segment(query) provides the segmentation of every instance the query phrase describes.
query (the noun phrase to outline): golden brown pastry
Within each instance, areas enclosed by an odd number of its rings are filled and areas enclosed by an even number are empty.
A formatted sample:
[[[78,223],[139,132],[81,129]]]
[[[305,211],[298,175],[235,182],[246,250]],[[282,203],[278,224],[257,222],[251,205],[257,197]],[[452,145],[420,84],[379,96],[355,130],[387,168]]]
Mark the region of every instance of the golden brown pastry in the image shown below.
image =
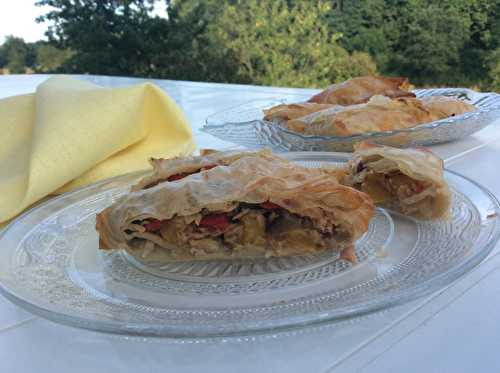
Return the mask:
[[[264,120],[271,121],[277,120],[286,121],[294,119],[305,116],[311,113],[330,108],[336,105],[326,104],[322,104],[312,103],[304,102],[306,103],[282,104],[273,107],[269,109],[264,110]]]
[[[476,109],[475,106],[464,101],[449,97],[443,96],[429,96],[421,99],[424,106],[436,119],[435,120],[443,119],[448,117],[455,116],[468,112],[474,111]]]
[[[180,157],[166,159],[158,158],[160,159],[151,158],[150,163],[154,169],[152,174],[140,180],[137,184],[132,187],[132,191],[150,188],[162,182],[172,182],[193,174],[203,172],[219,165],[228,165],[241,158],[247,156],[253,156],[260,157],[269,161],[278,162],[288,162],[283,158],[273,155],[271,151],[267,149],[256,151],[218,151],[210,149],[200,149],[200,156]]]
[[[304,117],[289,121],[285,125],[288,129],[310,135],[331,136],[346,136],[371,132],[387,131],[397,129],[408,128],[434,120],[431,114],[418,99],[412,98],[403,98],[393,99],[383,96],[373,96],[368,103],[344,107],[340,109],[335,108],[317,112]]]
[[[445,97],[421,100],[409,97],[393,99],[378,95],[372,97],[367,103],[340,108],[336,107],[313,113],[301,118],[294,119],[282,124],[290,130],[310,135],[329,136],[347,136],[372,132],[376,132],[410,128],[444,118],[451,115],[457,115],[475,109],[474,106],[458,100]]]
[[[289,163],[271,162],[257,155],[249,155],[239,159],[228,166],[221,166],[172,182],[161,183],[153,187],[126,195],[97,215],[96,224],[101,249],[124,249],[143,260],[159,262],[218,259],[250,258],[303,255],[329,250],[340,250],[344,258],[352,258],[352,243],[367,230],[369,221],[373,214],[373,203],[367,195],[352,188],[341,185],[332,177],[318,169],[309,169],[295,166]]]
[[[443,175],[443,161],[438,157],[426,149],[400,149],[364,143],[356,145],[354,155],[347,167],[347,175],[343,181],[346,185],[350,185],[370,195],[376,205],[388,208],[406,215],[421,219],[434,219],[447,217],[450,206],[450,191]]]
[[[399,77],[365,76],[350,79],[342,83],[334,84],[330,86],[323,91],[311,98],[309,102],[324,104],[343,105],[351,105],[365,103],[374,95],[383,95],[391,98],[406,97],[415,97],[415,95],[408,91],[410,85],[407,78]]]

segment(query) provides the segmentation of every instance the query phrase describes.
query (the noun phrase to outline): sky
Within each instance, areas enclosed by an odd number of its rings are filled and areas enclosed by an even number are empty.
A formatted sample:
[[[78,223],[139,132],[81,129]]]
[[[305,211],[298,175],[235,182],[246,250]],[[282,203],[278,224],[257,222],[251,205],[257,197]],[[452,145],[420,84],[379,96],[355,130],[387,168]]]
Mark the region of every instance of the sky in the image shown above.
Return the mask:
[[[35,18],[45,13],[50,8],[38,7],[34,6],[35,0],[3,0],[0,15],[0,45],[4,42],[5,36],[12,35],[24,38],[28,42],[33,42],[41,39],[45,39],[44,34],[48,24],[40,24],[35,22]]]
[[[21,37],[27,42],[33,42],[46,39],[44,35],[49,23],[36,23],[35,19],[39,16],[46,13],[51,7],[38,7],[34,5],[36,0],[2,0],[1,4],[0,19],[0,45],[4,42],[6,36],[11,35]],[[162,0],[156,3],[156,8],[154,13],[162,17],[165,13],[164,8],[165,4]]]

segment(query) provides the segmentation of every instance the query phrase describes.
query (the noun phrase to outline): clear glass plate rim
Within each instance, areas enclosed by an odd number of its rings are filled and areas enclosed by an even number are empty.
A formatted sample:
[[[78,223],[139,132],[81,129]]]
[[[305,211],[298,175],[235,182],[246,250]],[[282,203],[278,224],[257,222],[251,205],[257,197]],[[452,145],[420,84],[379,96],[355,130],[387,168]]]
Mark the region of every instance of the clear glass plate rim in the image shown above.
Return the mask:
[[[496,97],[499,101],[496,105],[481,107],[474,111],[428,123],[423,124],[410,128],[387,131],[378,131],[346,136],[328,136],[304,135],[276,125],[277,130],[306,141],[323,141],[327,142],[338,141],[359,141],[366,138],[380,138],[393,136],[399,134],[410,134],[435,128],[455,125],[455,122],[473,118],[483,114],[486,114],[492,111],[500,110],[500,94],[493,92],[476,92],[466,88],[441,88],[425,90],[427,89],[414,90],[420,92],[442,90],[454,90],[471,92],[477,95]],[[234,122],[229,122],[218,124],[210,124],[212,118],[227,112],[249,104],[253,102],[263,102],[268,99],[255,100],[220,111],[207,117],[201,131],[208,132],[213,129],[224,128],[228,126],[240,126],[251,125],[255,123],[261,123],[267,125],[273,125],[272,122],[266,121],[262,119],[255,119],[250,121]],[[280,98],[274,98],[276,102]],[[269,100],[274,99],[270,97]]]
[[[220,336],[235,335],[245,335],[260,334],[271,331],[288,330],[311,325],[315,325],[363,315],[408,301],[433,292],[449,284],[479,264],[492,250],[500,238],[499,219],[496,219],[487,243],[480,254],[471,257],[455,265],[445,273],[437,275],[410,288],[406,288],[403,295],[400,291],[393,294],[387,294],[377,300],[353,306],[337,309],[332,313],[322,311],[322,316],[308,314],[308,317],[300,316],[287,317],[287,324],[279,326],[271,325],[245,331],[225,332]],[[51,320],[73,326],[78,326],[83,328],[120,334],[141,335],[156,335],[166,333],[168,337],[179,338],[194,337],[190,334],[186,335],[179,329],[174,326],[166,326],[161,324],[154,327],[141,325],[127,324],[120,322],[92,320],[90,324],[86,318],[72,315],[39,306],[17,295],[0,283],[0,292],[15,303],[32,312]],[[0,240],[14,224],[35,211],[44,208],[52,203],[56,203],[61,199],[79,192],[90,186],[85,186],[76,190],[47,201],[24,213],[8,225],[0,234]],[[500,205],[496,197],[484,187],[473,180],[454,171],[446,170],[450,173],[471,183],[489,197],[495,208],[495,213],[500,215]],[[93,184],[94,187],[136,175],[138,177],[146,171],[139,171],[133,173],[119,176]],[[288,154],[292,157],[323,156],[333,155],[328,152],[300,152]],[[201,334],[195,337],[217,337],[216,333]],[[182,312],[180,309],[175,312]],[[346,158],[345,154],[342,158]]]

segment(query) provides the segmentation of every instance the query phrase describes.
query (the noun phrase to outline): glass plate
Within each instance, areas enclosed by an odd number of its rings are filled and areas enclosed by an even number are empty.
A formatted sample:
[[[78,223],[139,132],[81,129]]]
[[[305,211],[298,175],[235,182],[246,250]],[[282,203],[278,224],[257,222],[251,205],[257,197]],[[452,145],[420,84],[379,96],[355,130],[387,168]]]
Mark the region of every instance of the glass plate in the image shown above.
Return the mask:
[[[131,174],[98,183],[51,200],[26,213],[8,226],[0,237],[0,289],[9,299],[34,313],[55,321],[80,327],[116,333],[178,337],[200,337],[257,333],[284,328],[290,328],[355,316],[407,301],[442,288],[478,264],[493,248],[499,237],[499,205],[495,198],[481,186],[460,175],[447,171],[446,177],[453,190],[453,206],[450,220],[434,222],[420,222],[378,209],[368,231],[356,244],[356,253],[359,263],[353,266],[332,253],[293,258],[277,258],[258,261],[211,261],[195,263],[178,263],[162,266],[148,266],[132,259],[122,252],[105,252],[98,250],[98,238],[94,229],[96,213],[124,194],[142,173]],[[306,166],[315,167],[325,162],[335,163],[346,161],[345,157],[324,153],[289,153],[287,157]]]
[[[414,91],[417,97],[434,96],[446,96],[455,97],[474,104],[478,110],[463,115],[447,118],[412,128],[399,130],[369,133],[344,137],[303,135],[283,128],[263,120],[263,110],[279,104],[306,101],[310,96],[297,97],[285,99],[276,97],[254,101],[237,107],[214,114],[206,119],[206,124],[201,130],[221,139],[251,148],[270,147],[276,150],[285,151],[327,151],[348,152],[352,151],[352,145],[357,142],[367,140],[381,144],[399,147],[416,146],[423,146],[452,141],[464,138],[494,122],[500,115],[500,95],[496,93],[481,93],[462,88],[442,88],[438,89],[423,89]]]

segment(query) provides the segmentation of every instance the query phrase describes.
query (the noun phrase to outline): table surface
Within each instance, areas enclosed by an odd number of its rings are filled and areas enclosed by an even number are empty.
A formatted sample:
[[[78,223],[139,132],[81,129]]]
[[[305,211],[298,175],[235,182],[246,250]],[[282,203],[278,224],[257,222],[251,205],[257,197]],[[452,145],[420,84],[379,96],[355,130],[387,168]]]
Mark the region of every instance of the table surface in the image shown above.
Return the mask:
[[[234,372],[237,368],[239,372],[445,372],[491,372],[500,370],[500,335],[498,327],[500,323],[500,248],[498,244],[488,258],[472,271],[445,289],[431,295],[391,309],[343,322],[269,335],[199,340],[181,340],[119,336],[77,329],[57,324],[32,315],[0,296],[0,371],[12,373],[23,372],[99,372],[103,371],[124,372],[149,372],[164,371],[187,372]],[[206,117],[221,110],[258,99],[308,94],[317,91],[312,90],[159,80],[149,80],[158,85],[174,98],[190,119],[198,147],[225,148],[235,145],[217,139],[200,131]],[[472,178],[500,197],[500,177],[498,162],[500,158],[500,119],[493,124],[463,141],[431,147],[433,151],[444,159],[448,168]],[[0,97],[33,92],[37,85],[47,79],[47,75],[0,76]],[[146,80],[141,79],[89,76],[78,77],[106,86],[118,87]]]

